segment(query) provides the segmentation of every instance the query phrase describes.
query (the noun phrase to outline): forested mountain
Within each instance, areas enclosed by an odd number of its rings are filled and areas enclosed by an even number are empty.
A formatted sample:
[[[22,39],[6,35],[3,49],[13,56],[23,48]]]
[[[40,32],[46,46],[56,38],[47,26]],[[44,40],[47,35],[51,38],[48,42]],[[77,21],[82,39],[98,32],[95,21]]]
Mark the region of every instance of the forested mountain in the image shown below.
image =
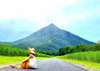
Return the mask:
[[[13,41],[14,46],[21,48],[26,48],[31,47],[35,48],[39,51],[48,51],[55,52],[59,50],[59,49],[64,47],[67,46],[71,46],[83,44],[93,44],[93,43],[80,37],[69,32],[61,29],[57,27],[53,24],[49,24],[51,25],[45,27],[34,33],[25,38],[18,40],[14,42]]]

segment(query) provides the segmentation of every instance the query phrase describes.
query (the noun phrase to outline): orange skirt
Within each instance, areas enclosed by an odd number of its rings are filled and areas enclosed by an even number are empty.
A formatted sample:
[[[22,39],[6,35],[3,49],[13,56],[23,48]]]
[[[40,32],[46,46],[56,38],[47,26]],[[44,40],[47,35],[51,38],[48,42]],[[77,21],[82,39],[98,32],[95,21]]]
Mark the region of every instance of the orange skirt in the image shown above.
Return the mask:
[[[19,66],[23,69],[29,69],[30,68],[29,65],[29,60],[28,60],[24,62]]]

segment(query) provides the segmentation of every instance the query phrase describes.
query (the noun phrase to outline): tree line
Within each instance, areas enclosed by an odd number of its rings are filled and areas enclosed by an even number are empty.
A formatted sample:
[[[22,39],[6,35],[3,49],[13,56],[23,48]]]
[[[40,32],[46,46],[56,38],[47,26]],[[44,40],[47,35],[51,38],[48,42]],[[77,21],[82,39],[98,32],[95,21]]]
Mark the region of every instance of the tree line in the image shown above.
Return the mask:
[[[90,51],[100,51],[100,44],[96,44],[86,45],[79,44],[81,45],[71,46],[67,46],[63,48],[59,49],[59,55],[63,55],[71,53],[79,52]]]
[[[15,56],[25,56],[29,53],[28,52],[27,50],[17,48],[10,44],[5,43],[7,44],[4,43],[2,44],[0,44],[0,55]]]
[[[9,56],[27,56],[28,54],[28,49],[23,49],[15,47],[11,44],[7,43],[0,43],[0,55]],[[43,57],[48,57],[50,55],[47,55],[41,52],[36,51],[36,56]]]

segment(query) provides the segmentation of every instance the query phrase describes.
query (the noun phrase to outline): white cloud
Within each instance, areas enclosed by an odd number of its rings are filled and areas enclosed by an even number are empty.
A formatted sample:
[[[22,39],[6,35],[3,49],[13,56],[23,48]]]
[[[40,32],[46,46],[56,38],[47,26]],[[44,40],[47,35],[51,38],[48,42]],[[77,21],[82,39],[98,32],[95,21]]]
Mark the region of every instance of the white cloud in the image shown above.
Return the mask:
[[[64,27],[66,27],[63,25],[67,25],[65,26],[69,25],[76,20],[85,20],[92,16],[93,14],[98,13],[99,13],[99,9],[100,10],[98,7],[97,10],[85,11],[81,11],[68,13],[66,16],[63,9],[66,7],[70,7],[75,5],[79,3],[79,0],[0,0],[0,19],[6,20],[7,18],[7,20],[10,19],[22,19],[37,23],[40,28],[45,26],[52,22],[59,26]],[[33,23],[29,23],[28,22],[26,23],[31,24]]]
[[[79,1],[77,0],[0,0],[0,19],[9,19],[24,18],[29,20],[33,20],[37,22],[38,23],[43,23],[41,24],[46,23],[48,22],[44,19],[47,18],[49,16],[55,16],[54,14],[58,13],[57,12],[62,10],[66,5],[69,6],[77,3]]]
[[[32,31],[32,33],[37,30],[53,22],[55,24],[61,28],[66,29],[67,29],[67,27],[71,28],[73,24],[74,28],[76,26],[74,25],[81,24],[76,22],[79,21],[83,22],[87,20],[87,21],[97,15],[97,18],[100,18],[100,5],[96,4],[99,3],[94,0],[90,1],[92,0],[86,1],[88,0],[0,0],[0,29],[3,29],[4,30],[8,28],[9,30],[10,28],[10,31],[14,30],[14,34],[16,30],[17,31],[20,31],[16,33],[23,32],[28,33],[25,31]],[[19,34],[23,35],[22,33]],[[86,8],[87,6],[87,10]],[[66,11],[65,9],[66,7]],[[92,4],[89,4],[90,3]],[[12,21],[9,21],[10,20]]]

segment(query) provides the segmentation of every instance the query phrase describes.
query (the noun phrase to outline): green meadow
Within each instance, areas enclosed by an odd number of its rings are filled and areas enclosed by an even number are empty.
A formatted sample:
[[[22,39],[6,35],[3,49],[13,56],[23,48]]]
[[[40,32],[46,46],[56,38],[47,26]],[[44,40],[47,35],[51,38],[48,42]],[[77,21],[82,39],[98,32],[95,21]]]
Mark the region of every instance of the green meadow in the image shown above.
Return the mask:
[[[25,56],[0,56],[0,66],[5,65],[14,64],[18,64],[26,58]],[[37,60],[41,60],[48,59],[50,57],[36,57]]]
[[[0,65],[12,64],[15,63],[13,64],[18,63],[26,57],[20,56],[0,56]]]
[[[65,61],[66,62],[68,62],[74,64],[80,65],[85,68],[89,69],[93,69],[91,70],[96,71],[98,69],[100,69],[100,51],[89,51],[87,52],[79,52],[65,55],[57,57],[58,58],[59,58]]]

